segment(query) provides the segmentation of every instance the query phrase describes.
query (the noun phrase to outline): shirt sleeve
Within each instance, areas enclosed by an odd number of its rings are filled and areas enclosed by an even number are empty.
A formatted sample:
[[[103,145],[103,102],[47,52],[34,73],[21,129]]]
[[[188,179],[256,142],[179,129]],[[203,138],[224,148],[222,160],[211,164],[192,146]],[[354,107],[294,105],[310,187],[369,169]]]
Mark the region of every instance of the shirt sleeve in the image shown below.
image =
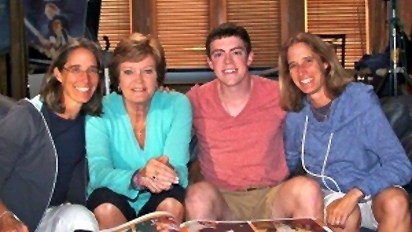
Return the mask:
[[[370,196],[372,197],[387,188],[397,185],[405,185],[412,179],[412,167],[403,147],[397,137],[378,103],[376,103],[365,113],[363,122],[366,133],[364,144],[365,148],[370,150],[379,157],[380,166],[372,171],[368,177],[368,178],[360,180],[354,183],[355,187],[361,190],[366,196]]]
[[[2,189],[6,181],[13,171],[19,158],[27,148],[31,142],[35,129],[31,126],[29,122],[32,121],[32,117],[28,111],[21,106],[16,106],[11,108],[9,112],[5,117],[0,120],[0,189],[0,193],[3,192]],[[1,193],[0,198],[1,200]]]
[[[166,138],[164,147],[163,154],[168,156],[171,164],[177,171],[179,178],[179,183],[182,187],[186,187],[188,183],[188,171],[187,164],[189,161],[189,145],[191,137],[192,119],[192,112],[190,103],[187,97],[183,95],[179,95],[175,102],[173,109],[174,111],[171,128]]]
[[[297,117],[293,117],[289,112],[286,116],[285,124],[284,129],[284,139],[285,153],[288,169],[289,167],[289,172],[292,173],[297,169],[300,159],[300,147],[298,141],[301,141],[295,137],[299,136],[295,133],[295,127],[298,122],[294,119]]]
[[[133,189],[130,185],[130,181],[136,170],[129,170],[117,169],[113,166],[112,155],[110,151],[110,130],[103,118],[99,117],[88,117],[86,123],[86,142],[87,156],[89,167],[90,180],[89,185],[92,190],[103,187],[106,187],[117,193],[124,195],[131,199],[135,199],[140,191]]]

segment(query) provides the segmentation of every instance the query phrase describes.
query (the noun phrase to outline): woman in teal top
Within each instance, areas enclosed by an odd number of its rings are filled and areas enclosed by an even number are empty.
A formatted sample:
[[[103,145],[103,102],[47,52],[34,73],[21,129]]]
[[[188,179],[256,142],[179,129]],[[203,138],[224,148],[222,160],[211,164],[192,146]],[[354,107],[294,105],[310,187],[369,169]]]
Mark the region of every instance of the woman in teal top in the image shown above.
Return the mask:
[[[156,87],[163,82],[166,65],[163,49],[157,41],[151,37],[138,34],[134,34],[120,42],[114,51],[112,60],[109,68],[111,84],[115,91],[103,99],[103,115],[99,117],[88,117],[86,125],[86,144],[90,175],[88,208],[93,211],[99,223],[100,229],[110,228],[131,220],[138,216],[155,211],[167,211],[176,217],[178,223],[182,221],[184,216],[184,210],[183,206],[185,189],[188,183],[188,175],[187,164],[189,160],[189,153],[188,149],[192,124],[192,116],[190,103],[184,94],[173,92],[159,92]]]

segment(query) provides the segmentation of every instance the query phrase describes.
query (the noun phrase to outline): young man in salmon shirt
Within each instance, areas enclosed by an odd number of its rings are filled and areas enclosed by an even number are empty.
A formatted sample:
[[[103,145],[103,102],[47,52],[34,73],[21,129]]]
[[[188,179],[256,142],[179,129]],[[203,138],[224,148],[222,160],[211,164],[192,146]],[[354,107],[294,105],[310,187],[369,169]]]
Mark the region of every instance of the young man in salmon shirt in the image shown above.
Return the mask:
[[[193,112],[193,127],[198,139],[199,147],[198,159],[203,180],[192,185],[188,189],[185,202],[188,219],[231,220],[242,220],[265,219],[284,217],[312,217],[323,219],[323,197],[319,186],[315,181],[305,177],[298,177],[286,180],[290,173],[286,163],[283,144],[283,125],[285,113],[280,107],[278,82],[250,74],[248,68],[252,63],[254,55],[252,51],[251,41],[247,31],[243,27],[230,23],[225,23],[212,30],[208,36],[206,42],[207,62],[216,75],[216,79],[201,86],[195,86],[187,94],[192,104]]]

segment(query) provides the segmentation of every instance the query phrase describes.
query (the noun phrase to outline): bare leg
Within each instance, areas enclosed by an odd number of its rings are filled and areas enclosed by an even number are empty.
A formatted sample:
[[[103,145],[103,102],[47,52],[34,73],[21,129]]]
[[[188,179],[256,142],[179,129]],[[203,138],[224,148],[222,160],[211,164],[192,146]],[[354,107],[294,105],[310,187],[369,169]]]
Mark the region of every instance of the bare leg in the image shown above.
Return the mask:
[[[314,180],[304,176],[300,176],[291,179],[283,183],[279,189],[273,202],[272,207],[272,215],[274,218],[285,217],[313,217],[318,218],[323,220],[323,194],[321,189],[318,183]]]
[[[377,195],[372,199],[372,210],[375,217],[378,223],[378,231],[381,232],[391,232],[389,231],[406,232],[411,231],[411,215],[409,207],[409,201],[407,193],[402,189],[396,187],[392,187],[383,191]]]
[[[120,210],[114,205],[109,203],[104,203],[95,208],[93,212],[97,220],[99,225],[99,229],[106,229],[114,227],[122,224],[127,222],[127,220]]]
[[[220,193],[217,188],[210,184],[206,182],[199,182],[188,187],[186,195],[185,203],[188,220],[204,219],[213,220],[231,220],[232,217],[228,206]]]
[[[167,198],[161,202],[156,209],[158,211],[164,211],[168,212],[172,214],[176,220],[177,223],[179,224],[183,222],[184,218],[184,208],[182,204],[180,202],[173,198]]]

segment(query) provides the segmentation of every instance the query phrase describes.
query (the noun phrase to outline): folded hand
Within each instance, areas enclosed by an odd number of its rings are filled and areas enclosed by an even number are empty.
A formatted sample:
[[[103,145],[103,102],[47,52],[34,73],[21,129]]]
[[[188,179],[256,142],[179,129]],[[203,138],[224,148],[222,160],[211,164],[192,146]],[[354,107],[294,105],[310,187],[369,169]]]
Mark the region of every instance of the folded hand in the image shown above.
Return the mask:
[[[148,188],[151,192],[156,193],[169,190],[172,184],[177,184],[179,181],[178,176],[174,168],[170,165],[169,160],[167,156],[162,156],[155,158],[151,159],[141,171],[142,177],[143,177],[142,184]]]

